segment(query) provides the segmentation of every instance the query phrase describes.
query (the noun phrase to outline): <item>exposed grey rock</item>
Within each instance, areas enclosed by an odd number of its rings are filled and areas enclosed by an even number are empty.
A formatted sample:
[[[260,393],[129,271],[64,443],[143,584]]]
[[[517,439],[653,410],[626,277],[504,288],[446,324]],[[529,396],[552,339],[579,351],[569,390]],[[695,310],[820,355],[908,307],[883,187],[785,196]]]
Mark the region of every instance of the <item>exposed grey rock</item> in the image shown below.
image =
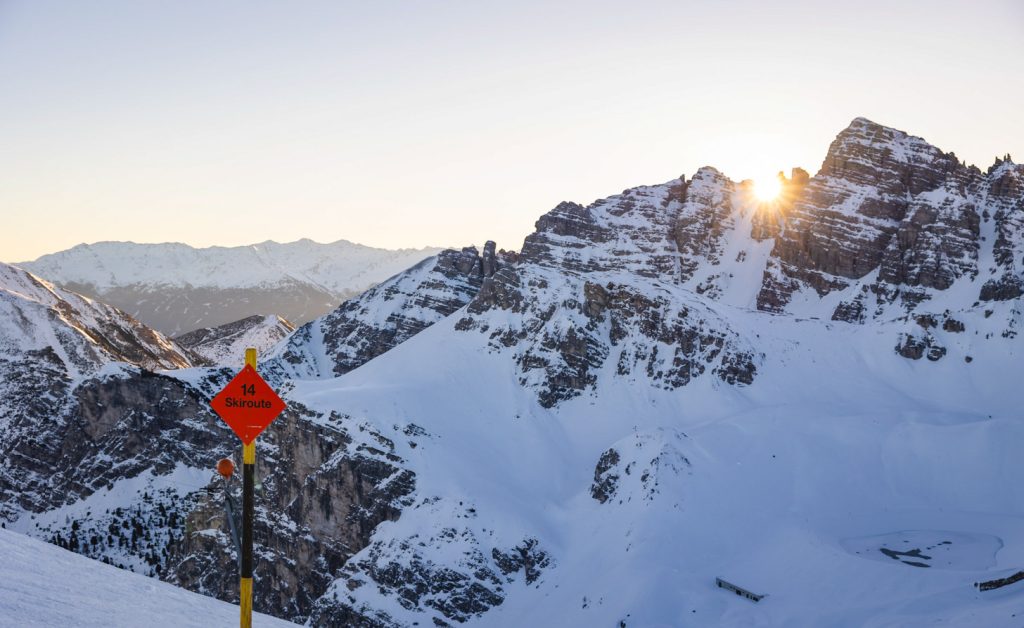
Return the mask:
[[[538,540],[531,538],[512,548],[508,551],[502,551],[497,548],[492,548],[492,557],[503,575],[511,582],[510,576],[522,571],[526,585],[533,584],[541,575],[543,570],[551,565],[551,559],[548,553],[540,548]]]
[[[345,417],[331,417],[332,429],[300,418],[305,411],[299,406],[297,414],[277,420],[260,440],[267,443],[257,462],[261,488],[257,501],[257,517],[254,533],[256,552],[255,576],[265,587],[256,601],[256,610],[291,619],[305,619],[349,558],[368,545],[371,534],[380,522],[397,519],[415,485],[415,475],[403,468],[388,439]],[[212,536],[202,531],[226,530],[222,502],[203,495],[187,515],[186,528],[193,531],[170,549],[170,582],[224,599],[238,599],[237,579],[223,579],[223,574],[233,572],[235,556],[223,535]]]
[[[207,405],[211,393],[225,384],[229,373],[215,371],[197,388],[173,378],[144,371],[126,371],[116,375],[87,381],[72,391],[76,402],[67,412],[44,423],[17,420],[12,428],[21,437],[0,443],[0,459],[8,461],[0,471],[0,515],[10,519],[20,510],[37,514],[86,497],[128,479],[166,476],[182,466],[210,470],[206,487],[175,486],[128,496],[121,511],[96,513],[74,521],[35,530],[35,534],[92,557],[154,575],[184,587],[223,599],[237,599],[237,578],[224,578],[235,571],[235,554],[226,533],[222,480],[214,480],[212,470],[218,458],[237,456],[237,439]],[[304,619],[347,560],[369,543],[370,535],[381,521],[396,519],[415,485],[415,477],[394,453],[391,440],[346,416],[319,417],[292,400],[287,411],[259,439],[257,469],[259,488],[255,521],[256,575],[264,588],[256,599],[256,610],[294,619]],[[129,544],[107,532],[139,525],[145,523],[144,534],[133,532]]]
[[[961,333],[965,331],[965,327],[964,323],[956,319],[952,318],[946,318],[943,322],[943,330],[948,332],[957,333]]]
[[[926,332],[923,336],[918,336],[914,334],[903,334],[895,349],[897,353],[903,357],[914,360],[918,360],[925,356],[931,361],[937,361],[947,354],[947,349],[939,344],[933,335]]]
[[[685,188],[685,195],[672,227],[673,239],[680,253],[680,280],[684,281],[690,278],[701,265],[707,263],[718,264],[722,253],[724,232],[733,224],[735,210],[731,199],[734,189],[733,183],[716,169],[706,167],[699,170]]]
[[[594,480],[590,490],[592,497],[603,504],[615,493],[619,476],[611,471],[619,464],[621,458],[617,451],[612,448],[604,452],[600,458],[595,468],[594,476]]]

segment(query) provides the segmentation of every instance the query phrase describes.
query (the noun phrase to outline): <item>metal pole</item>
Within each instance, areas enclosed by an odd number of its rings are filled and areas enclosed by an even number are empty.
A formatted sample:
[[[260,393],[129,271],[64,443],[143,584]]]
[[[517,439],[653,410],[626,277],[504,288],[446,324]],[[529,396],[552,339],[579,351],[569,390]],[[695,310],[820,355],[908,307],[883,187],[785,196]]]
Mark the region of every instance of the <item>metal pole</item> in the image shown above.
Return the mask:
[[[240,569],[240,628],[252,628],[253,560],[253,538],[255,459],[255,438],[252,442],[243,445],[243,495],[242,518],[242,535]],[[256,370],[257,364],[257,353],[255,348],[247,348],[245,352],[245,364]]]

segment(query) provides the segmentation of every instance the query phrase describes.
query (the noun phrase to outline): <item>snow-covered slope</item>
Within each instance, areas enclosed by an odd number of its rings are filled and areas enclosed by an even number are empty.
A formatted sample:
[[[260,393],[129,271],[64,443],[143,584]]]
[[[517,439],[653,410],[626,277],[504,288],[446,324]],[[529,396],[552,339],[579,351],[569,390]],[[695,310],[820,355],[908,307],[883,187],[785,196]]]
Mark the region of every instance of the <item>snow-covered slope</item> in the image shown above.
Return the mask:
[[[85,558],[56,547],[7,530],[0,530],[0,620],[0,626],[12,628],[51,628],[57,626],[73,626],[79,628],[136,628],[140,626],[173,626],[177,628],[209,628],[213,626],[230,626],[238,622],[238,607]],[[286,628],[295,624],[257,613],[253,618],[253,626]]]
[[[246,348],[252,347],[262,354],[279,343],[295,329],[291,323],[275,315],[261,316],[256,315],[217,327],[196,330],[175,338],[176,343],[213,364],[229,366],[238,366]]]
[[[342,241],[326,244],[302,240],[284,244],[271,241],[246,246],[195,248],[180,243],[140,244],[125,242],[106,242],[84,244],[19,265],[52,281],[121,308],[148,325],[172,335],[230,323],[255,314],[275,314],[299,324],[324,314],[347,298],[440,251],[436,248],[385,250]]]
[[[469,621],[468,625],[789,626],[931,625],[1014,626],[1020,591],[977,593],[972,584],[1024,569],[1023,495],[1012,479],[1024,471],[1024,463],[1014,452],[1024,427],[1014,392],[1024,349],[1019,340],[983,339],[992,329],[983,328],[967,349],[975,361],[912,362],[894,353],[886,335],[868,327],[750,313],[731,317],[742,337],[759,337],[766,354],[754,383],[741,389],[707,377],[675,391],[604,368],[597,376],[596,391],[545,410],[518,382],[510,351],[492,351],[446,320],[338,380],[301,383],[291,394],[318,408],[377,426],[417,477],[413,506],[376,530],[371,545],[355,556],[314,613],[314,625],[337,625],[364,616],[383,626]],[[757,604],[715,588],[716,576],[770,597]],[[886,556],[881,549],[921,553],[925,569]]]

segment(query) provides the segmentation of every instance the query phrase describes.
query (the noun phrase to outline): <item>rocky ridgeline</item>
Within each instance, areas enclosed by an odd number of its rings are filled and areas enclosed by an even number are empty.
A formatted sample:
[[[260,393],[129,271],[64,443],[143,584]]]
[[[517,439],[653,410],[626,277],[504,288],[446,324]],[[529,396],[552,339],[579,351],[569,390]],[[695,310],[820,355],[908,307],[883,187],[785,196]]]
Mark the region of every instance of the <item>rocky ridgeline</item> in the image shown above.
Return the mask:
[[[0,265],[0,411],[0,519],[11,520],[20,509],[35,513],[90,493],[114,480],[113,464],[99,451],[87,450],[91,439],[105,440],[107,429],[100,404],[120,404],[124,397],[100,398],[92,396],[93,388],[83,382],[98,382],[125,372],[129,363],[144,368],[178,368],[191,365],[194,357],[157,332],[142,325],[119,310],[58,287],[14,266]],[[136,394],[147,395],[149,380],[141,379]],[[126,470],[135,474],[144,467]],[[135,373],[149,372],[135,367]],[[88,458],[84,466],[78,458]]]
[[[111,466],[98,451],[87,456],[84,450],[91,437],[104,438],[104,422],[90,420],[101,403],[119,403],[122,398],[92,399],[83,381],[95,381],[122,372],[124,362],[149,369],[186,367],[193,363],[194,357],[157,332],[141,324],[119,310],[58,287],[16,267],[0,264],[0,387],[0,520],[10,520],[18,510],[37,512],[88,493],[112,480]],[[84,468],[73,463],[77,450],[90,459]],[[88,399],[87,416],[75,415],[82,399]]]
[[[190,366],[194,357],[161,334],[142,324],[118,309],[57,286],[17,267],[0,263],[0,306],[4,324],[0,329],[0,359],[17,359],[31,351],[52,352],[62,363],[65,370],[72,375],[93,373],[105,364],[118,361],[136,364],[150,368],[180,368]]]
[[[713,232],[728,219],[730,182],[712,169],[703,169],[689,187],[682,179],[658,186],[636,188],[586,207],[564,202],[537,221],[536,231],[526,238],[517,263],[502,268],[484,284],[455,328],[485,334],[493,351],[512,351],[523,386],[536,390],[541,405],[547,408],[596,388],[598,375],[607,361],[613,360],[617,377],[642,377],[667,389],[680,387],[708,372],[731,384],[751,383],[756,371],[756,353],[704,302],[679,287],[699,258],[716,255],[719,243]]]
[[[393,277],[343,304],[331,313],[300,327],[274,354],[264,369],[278,377],[314,378],[337,377],[382,354],[466,305],[504,262],[493,241],[487,241],[482,254],[474,247],[446,250]]]
[[[222,577],[233,570],[233,550],[224,525],[223,486],[210,472],[218,459],[236,453],[237,439],[209,407],[209,400],[228,380],[235,368],[175,371],[183,379],[149,370],[185,367],[203,360],[116,309],[61,289],[15,267],[0,266],[0,301],[5,323],[0,329],[0,438],[0,522],[91,557],[225,599],[237,597],[237,579]],[[414,488],[414,476],[390,450],[389,439],[347,417],[318,415],[291,399],[289,409],[265,434],[261,451],[261,486],[255,534],[261,574],[274,586],[257,604],[258,610],[294,618],[304,618],[347,559],[368,544],[371,533],[381,521],[397,517],[406,495]]]
[[[208,365],[235,366],[247,347],[256,348],[261,356],[283,340],[295,329],[290,322],[275,315],[264,316],[254,315],[221,326],[199,329],[173,338],[176,343],[206,361]]]
[[[234,554],[224,521],[223,483],[210,472],[217,460],[235,452],[236,439],[208,407],[208,400],[226,383],[235,367],[185,371],[181,379],[139,368],[186,366],[204,359],[185,351],[170,364],[153,360],[147,337],[164,338],[141,325],[125,332],[120,353],[103,352],[108,342],[95,333],[79,342],[81,322],[68,316],[75,308],[60,304],[61,315],[47,332],[69,341],[53,347],[25,340],[5,365],[11,368],[1,384],[11,392],[0,416],[5,438],[0,446],[0,518],[32,534],[97,559],[154,576],[223,599],[237,599],[237,580],[222,575],[233,571]],[[295,619],[305,619],[348,559],[364,548],[379,523],[398,516],[415,485],[415,476],[395,453],[392,439],[346,416],[316,414],[289,397],[289,409],[261,436],[260,485],[255,533],[258,577],[274,585],[257,600],[257,610]],[[499,251],[488,241],[481,255],[474,247],[446,251],[383,284],[337,312],[303,328],[282,345],[279,358],[264,361],[260,368],[287,393],[291,351],[309,351],[297,340],[316,330],[322,347],[339,350],[328,359],[318,356],[298,376],[326,377],[355,368],[460,308],[476,294],[485,279],[514,256]],[[187,336],[197,350],[220,349],[266,322],[260,317]],[[21,317],[20,333],[54,317],[55,313],[44,308]],[[98,499],[100,504],[118,503],[114,509],[88,506],[65,512],[68,504],[89,504]],[[107,307],[90,329],[105,329],[112,325]],[[60,290],[13,269],[44,290]],[[149,531],[152,526],[171,526],[173,530]],[[117,499],[102,496],[117,489]],[[402,437],[419,433],[411,427]]]

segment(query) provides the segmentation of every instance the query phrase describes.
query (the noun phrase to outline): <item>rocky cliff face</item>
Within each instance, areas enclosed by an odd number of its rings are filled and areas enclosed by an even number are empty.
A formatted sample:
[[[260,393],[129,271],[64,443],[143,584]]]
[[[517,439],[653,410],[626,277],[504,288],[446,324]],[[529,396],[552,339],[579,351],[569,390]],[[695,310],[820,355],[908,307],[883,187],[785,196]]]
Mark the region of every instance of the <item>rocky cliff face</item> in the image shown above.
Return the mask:
[[[982,239],[983,223],[994,221],[996,231],[1011,230],[1020,193],[1013,191],[1017,166],[997,167],[986,175],[916,137],[858,118],[833,141],[821,168],[785,217],[786,225],[776,239],[757,301],[759,309],[783,313],[796,292],[810,288],[820,297],[853,287],[850,297],[837,304],[831,318],[860,323],[867,318],[884,315],[893,302],[908,311],[962,279],[970,282],[992,270],[979,268],[983,246],[992,246]],[[1003,280],[1013,284],[1012,279],[987,279],[988,293]]]
[[[227,531],[223,498],[225,491],[237,492],[209,473],[218,459],[235,453],[236,438],[208,408],[208,402],[235,368],[184,370],[171,377],[132,367],[89,363],[90,370],[68,376],[61,356],[50,347],[19,354],[33,368],[3,381],[11,388],[12,410],[0,454],[0,515],[13,527],[103,561],[157,577],[223,599],[237,599],[237,579],[224,575],[233,573],[234,552]],[[257,578],[274,585],[257,597],[257,609],[293,619],[305,619],[348,559],[366,546],[379,523],[396,518],[415,485],[415,476],[394,452],[394,443],[374,426],[346,415],[313,412],[286,395],[290,408],[261,438],[256,530]],[[445,252],[403,274],[319,322],[318,346],[339,350],[323,373],[313,369],[301,372],[311,377],[331,377],[338,363],[352,369],[395,346],[465,304],[501,263],[493,241],[486,243],[482,255],[473,248]],[[266,328],[264,316],[221,328],[195,332],[180,339],[197,353],[237,360],[243,345],[252,345],[253,331]],[[266,359],[260,369],[287,390],[285,361]],[[282,345],[280,353],[311,350],[301,331]],[[100,350],[88,346],[80,351],[89,356]]]
[[[233,578],[235,553],[228,535],[223,495],[229,490],[240,503],[237,481],[227,486],[210,472],[220,457],[238,456],[235,437],[207,407],[210,396],[227,382],[230,371],[208,371],[187,381],[132,368],[120,368],[84,381],[73,389],[71,401],[41,421],[27,416],[11,423],[0,456],[6,462],[0,477],[0,515],[10,526],[102,561],[150,575],[223,599],[237,599],[237,578]],[[369,544],[369,536],[380,522],[396,518],[416,480],[382,435],[344,415],[322,416],[291,400],[289,409],[261,438],[258,463],[259,489],[254,534],[258,556],[256,576],[266,583],[255,605],[259,610],[290,618],[304,618],[350,556]]]
[[[1008,157],[997,160],[985,177],[981,192],[986,202],[982,214],[984,222],[995,222],[995,239],[993,243],[991,277],[985,281],[980,294],[981,301],[1004,301],[1019,298],[1024,292],[1024,166],[1015,164]]]
[[[254,539],[257,556],[255,578],[263,583],[256,605],[257,610],[296,620],[304,620],[349,559],[369,544],[371,534],[381,522],[397,519],[415,485],[415,474],[403,467],[403,460],[393,453],[393,444],[371,427],[340,414],[322,417],[293,402],[287,416],[277,420],[261,438],[258,466],[259,484]],[[196,494],[183,522],[187,533],[168,547],[166,580],[221,599],[238,600],[238,579],[224,576],[235,573],[235,552],[227,534],[222,481],[211,481],[205,494]],[[236,504],[241,502],[237,480],[225,489],[235,494]]]
[[[59,288],[17,267],[0,264],[0,445],[0,518],[8,518],[19,509],[37,510],[54,504],[56,499],[74,499],[82,486],[102,486],[110,479],[102,459],[78,469],[67,456],[69,450],[82,446],[83,435],[103,436],[106,425],[92,420],[92,413],[75,422],[70,419],[83,391],[81,381],[116,373],[127,363],[148,369],[169,369],[189,366],[195,357],[158,333],[112,307]],[[50,476],[55,470],[67,467],[58,479]],[[86,405],[90,413],[96,411],[98,400]],[[78,470],[88,475],[76,479]]]
[[[84,555],[226,599],[237,595],[236,579],[231,578],[233,553],[224,524],[223,487],[210,473],[217,459],[234,454],[236,439],[208,407],[209,398],[225,384],[233,369],[179,370],[173,377],[148,370],[182,368],[202,359],[115,309],[64,290],[15,267],[0,265],[0,308],[4,314],[0,328],[0,517],[5,526],[37,536]],[[293,401],[289,410],[267,433],[260,451],[261,489],[255,535],[262,560],[256,572],[275,584],[273,594],[265,593],[256,606],[282,616],[303,618],[346,560],[369,542],[369,535],[379,522],[397,517],[404,496],[412,490],[414,478],[375,430],[343,416],[322,416]],[[265,322],[260,320],[192,338],[197,351],[233,341]]]

